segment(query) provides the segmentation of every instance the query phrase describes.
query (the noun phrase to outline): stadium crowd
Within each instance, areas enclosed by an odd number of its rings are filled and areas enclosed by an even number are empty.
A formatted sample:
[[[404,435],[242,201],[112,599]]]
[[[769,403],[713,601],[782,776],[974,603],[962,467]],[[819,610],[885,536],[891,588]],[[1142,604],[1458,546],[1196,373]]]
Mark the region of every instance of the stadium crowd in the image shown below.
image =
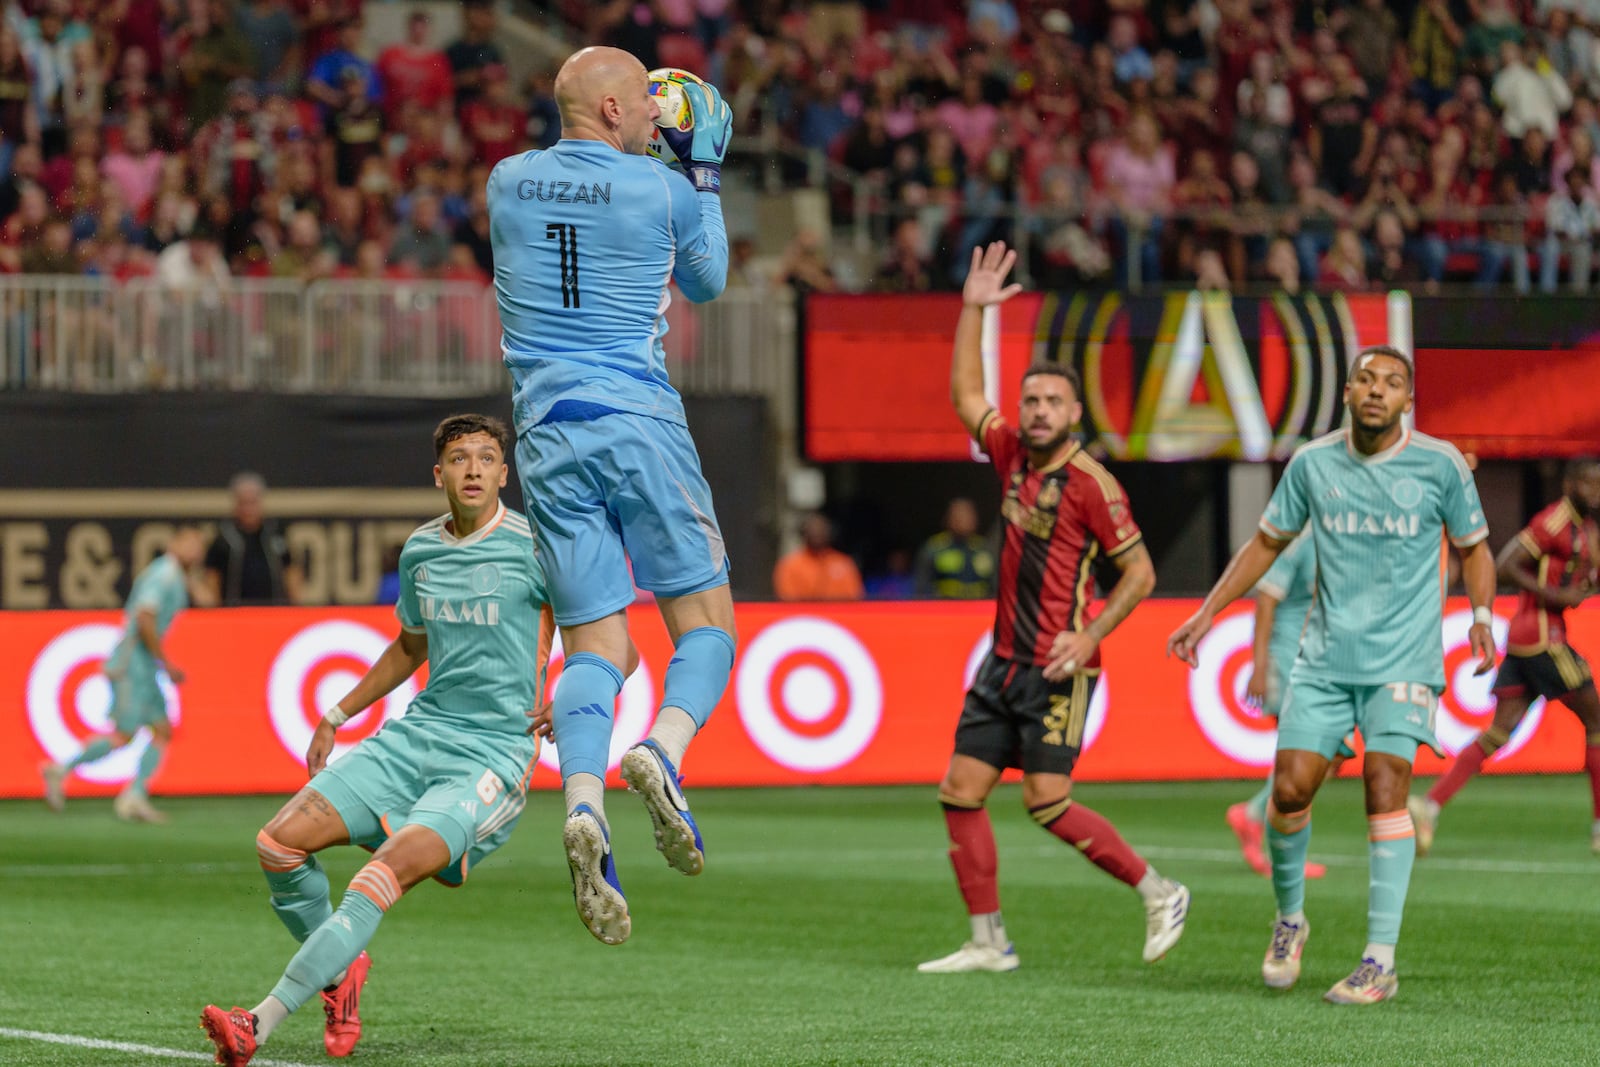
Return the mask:
[[[781,0],[562,0],[530,7],[575,39],[618,44],[646,62],[698,70],[725,89],[742,127],[736,149],[778,143],[829,157],[836,217],[852,218],[862,196],[888,251],[869,282],[883,291],[951,288],[963,274],[962,249],[998,237],[1025,245],[1035,285],[1118,284],[1127,279],[1352,289],[1441,283],[1588,288],[1600,215],[1600,4],[1590,0],[889,0],[803,4]],[[176,284],[224,274],[289,278],[422,276],[487,281],[492,267],[482,189],[488,168],[501,156],[560,136],[548,71],[514,84],[496,39],[497,7],[489,0],[463,0],[461,37],[441,47],[425,11],[411,15],[405,41],[374,51],[367,44],[360,0],[6,0],[0,34],[0,271],[160,278]],[[809,269],[791,253],[777,278],[810,289],[842,284],[823,259]],[[754,159],[804,181],[803,154]]]

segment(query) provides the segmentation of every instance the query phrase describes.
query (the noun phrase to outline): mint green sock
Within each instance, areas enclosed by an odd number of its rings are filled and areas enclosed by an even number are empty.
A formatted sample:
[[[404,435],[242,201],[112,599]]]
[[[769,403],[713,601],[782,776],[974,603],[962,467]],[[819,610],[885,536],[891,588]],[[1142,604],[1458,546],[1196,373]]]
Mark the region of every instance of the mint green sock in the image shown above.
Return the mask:
[[[160,766],[165,754],[165,745],[156,743],[152,739],[139,758],[135,775],[127,788],[131,791],[144,795],[148,795],[147,785]]]
[[[1266,826],[1265,837],[1269,849],[1272,871],[1272,881],[1280,915],[1289,916],[1303,911],[1305,883],[1304,869],[1311,835],[1311,825],[1309,820],[1298,831],[1287,835],[1274,828],[1269,820]]]
[[[385,912],[361,892],[347,891],[338,909],[309,935],[288,965],[281,979],[270,993],[292,1013],[330,984],[355,961],[373,936]]]
[[[1398,943],[1404,907],[1416,853],[1415,837],[1409,836],[1369,842],[1369,908],[1368,912],[1369,942],[1390,945]]]
[[[314,931],[324,924],[332,913],[329,881],[326,873],[315,856],[307,856],[303,864],[289,871],[262,870],[270,891],[271,908],[298,943],[304,943]]]
[[[1271,796],[1273,779],[1269,773],[1262,788],[1246,802],[1246,809],[1252,820],[1258,823],[1264,823],[1266,818],[1266,808]]]
[[[108,755],[115,750],[115,746],[106,737],[100,737],[91,742],[77,755],[63,765],[65,770],[70,771],[82,765],[96,762]]]

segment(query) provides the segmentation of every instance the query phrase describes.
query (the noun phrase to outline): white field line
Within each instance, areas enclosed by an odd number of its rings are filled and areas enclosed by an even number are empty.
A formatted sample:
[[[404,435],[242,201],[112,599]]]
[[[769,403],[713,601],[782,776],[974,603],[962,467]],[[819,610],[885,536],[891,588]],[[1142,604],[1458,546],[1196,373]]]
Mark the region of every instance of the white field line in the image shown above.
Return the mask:
[[[171,1049],[140,1044],[105,1040],[74,1035],[0,1027],[0,1038],[8,1038],[94,1050],[114,1051],[138,1055],[144,1057],[214,1062],[214,1053],[190,1050]],[[258,1067],[311,1067],[311,1065],[291,1061],[257,1058],[251,1062]]]

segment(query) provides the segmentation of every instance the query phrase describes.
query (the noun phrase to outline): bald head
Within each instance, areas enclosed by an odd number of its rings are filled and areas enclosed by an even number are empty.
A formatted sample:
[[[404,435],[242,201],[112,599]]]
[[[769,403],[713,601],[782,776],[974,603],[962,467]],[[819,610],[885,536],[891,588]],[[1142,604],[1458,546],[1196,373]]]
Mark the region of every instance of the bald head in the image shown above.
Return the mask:
[[[565,137],[606,141],[626,153],[642,154],[651,136],[653,123],[660,110],[649,95],[647,73],[641,62],[630,53],[616,48],[596,46],[580,50],[566,60],[556,75],[554,89]]]

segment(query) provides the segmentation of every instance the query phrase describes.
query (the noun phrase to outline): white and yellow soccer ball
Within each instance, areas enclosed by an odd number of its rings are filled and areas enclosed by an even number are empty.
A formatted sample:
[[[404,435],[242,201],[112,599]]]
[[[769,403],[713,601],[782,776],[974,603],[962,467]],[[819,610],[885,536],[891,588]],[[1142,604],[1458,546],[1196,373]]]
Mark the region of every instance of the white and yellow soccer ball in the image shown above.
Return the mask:
[[[675,68],[660,68],[647,73],[650,94],[656,101],[661,112],[655,123],[658,129],[674,129],[684,132],[692,130],[694,123],[692,109],[681,87],[688,82],[705,83],[691,72]],[[652,154],[669,162],[675,161],[671,151],[658,131],[652,137],[647,150]]]

